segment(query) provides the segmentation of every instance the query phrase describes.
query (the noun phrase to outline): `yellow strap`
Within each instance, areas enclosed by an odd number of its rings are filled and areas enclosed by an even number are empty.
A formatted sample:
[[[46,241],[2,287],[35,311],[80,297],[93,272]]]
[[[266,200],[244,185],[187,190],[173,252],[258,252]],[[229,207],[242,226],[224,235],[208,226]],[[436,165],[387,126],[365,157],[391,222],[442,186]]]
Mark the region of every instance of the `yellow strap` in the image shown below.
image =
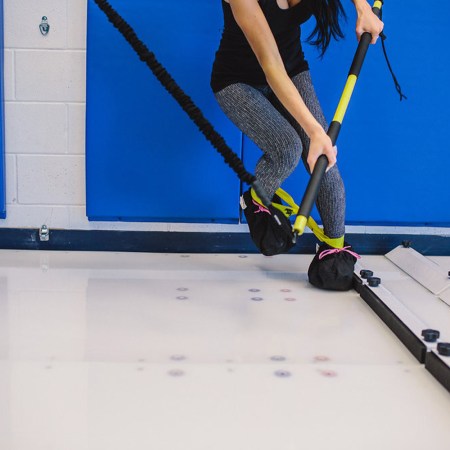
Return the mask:
[[[323,229],[319,227],[319,226],[312,217],[309,217],[307,223],[308,229],[309,227],[319,241],[324,242],[334,248],[343,248],[344,244],[344,236],[337,238],[330,238],[324,234]],[[280,188],[275,192],[281,199],[287,203],[287,205],[272,203],[272,205],[283,213],[288,218],[294,215],[297,215],[299,207],[291,196],[287,192]],[[255,191],[251,188],[251,195],[254,200],[261,205],[263,204]]]
[[[307,226],[311,229],[314,234],[320,241],[325,243],[334,248],[344,248],[344,236],[337,238],[330,238],[324,234],[323,229],[316,223],[312,217],[308,218]]]

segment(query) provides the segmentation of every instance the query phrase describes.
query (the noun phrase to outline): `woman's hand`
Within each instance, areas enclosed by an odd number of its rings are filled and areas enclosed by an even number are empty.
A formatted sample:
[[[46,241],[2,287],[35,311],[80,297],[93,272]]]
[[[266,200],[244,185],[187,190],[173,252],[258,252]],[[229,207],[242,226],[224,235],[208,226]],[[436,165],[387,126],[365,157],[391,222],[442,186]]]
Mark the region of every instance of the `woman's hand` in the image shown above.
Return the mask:
[[[371,44],[375,44],[379,36],[383,29],[384,25],[382,21],[372,12],[372,8],[366,0],[353,0],[357,11],[356,33],[358,42],[364,32],[368,32],[372,35],[372,39]]]
[[[316,163],[318,158],[323,154],[327,156],[329,163],[327,171],[336,164],[337,156],[337,147],[333,146],[330,138],[323,129],[322,129],[310,135],[310,140],[309,151],[307,160],[311,173],[313,172]]]

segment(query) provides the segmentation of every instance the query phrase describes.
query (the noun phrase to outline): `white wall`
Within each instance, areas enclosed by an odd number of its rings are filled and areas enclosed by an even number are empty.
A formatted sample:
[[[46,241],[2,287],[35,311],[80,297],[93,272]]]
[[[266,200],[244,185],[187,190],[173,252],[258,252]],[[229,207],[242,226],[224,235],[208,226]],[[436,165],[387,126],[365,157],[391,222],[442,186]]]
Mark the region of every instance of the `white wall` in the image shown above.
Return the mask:
[[[5,60],[4,74],[5,92],[5,121],[7,197],[7,219],[0,221],[0,228],[38,228],[45,223],[49,228],[70,229],[176,230],[200,230],[243,231],[241,226],[152,223],[148,224],[138,223],[88,222],[85,211],[85,98],[87,0],[4,0]],[[43,16],[47,16],[50,27],[49,35],[43,37],[39,30],[39,25]]]
[[[0,228],[38,228],[45,223],[49,228],[68,229],[96,229],[194,231],[244,231],[248,228],[244,225],[140,223],[88,222],[85,212],[85,116],[86,30],[87,0],[4,0],[5,60],[4,68],[7,201],[7,218],[0,221]],[[450,229],[421,229],[362,227],[349,227],[348,232],[406,232],[436,234],[450,234]],[[46,36],[41,36],[39,25],[43,16],[47,17],[51,32]]]

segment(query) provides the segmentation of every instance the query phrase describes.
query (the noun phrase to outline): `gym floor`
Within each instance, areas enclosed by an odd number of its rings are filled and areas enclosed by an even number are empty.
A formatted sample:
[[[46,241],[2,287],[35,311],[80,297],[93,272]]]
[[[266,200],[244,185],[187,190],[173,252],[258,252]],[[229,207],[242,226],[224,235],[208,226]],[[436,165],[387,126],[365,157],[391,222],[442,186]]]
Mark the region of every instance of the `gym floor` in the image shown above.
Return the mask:
[[[169,254],[0,250],[0,450],[232,450],[330,450],[385,450],[418,449],[448,450],[450,443],[450,396],[447,390],[419,363],[354,290],[342,293],[319,291],[308,284],[306,274],[312,255],[282,255],[274,257],[240,254]],[[450,306],[439,300],[383,256],[363,256],[360,263],[374,271],[407,308],[424,322],[441,330],[450,342]],[[450,257],[429,258],[442,267],[450,267]]]

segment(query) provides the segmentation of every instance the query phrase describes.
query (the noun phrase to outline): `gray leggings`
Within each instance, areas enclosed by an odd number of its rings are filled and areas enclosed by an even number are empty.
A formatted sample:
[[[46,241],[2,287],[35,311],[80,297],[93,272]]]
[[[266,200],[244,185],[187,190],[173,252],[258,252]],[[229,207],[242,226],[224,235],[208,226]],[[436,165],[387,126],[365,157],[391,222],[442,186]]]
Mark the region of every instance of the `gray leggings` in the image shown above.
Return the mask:
[[[217,101],[228,118],[264,152],[257,164],[255,174],[270,198],[296,167],[301,157],[306,168],[309,172],[307,161],[309,145],[309,139],[305,132],[278,100],[268,86],[255,87],[242,83],[237,83],[228,86],[215,94]],[[325,234],[332,239],[343,236],[345,232],[345,191],[343,182],[338,169],[336,165],[326,173],[320,188],[316,204],[323,223]],[[328,127],[314,89],[309,71],[304,71],[291,79],[300,93],[307,107],[326,131]]]

